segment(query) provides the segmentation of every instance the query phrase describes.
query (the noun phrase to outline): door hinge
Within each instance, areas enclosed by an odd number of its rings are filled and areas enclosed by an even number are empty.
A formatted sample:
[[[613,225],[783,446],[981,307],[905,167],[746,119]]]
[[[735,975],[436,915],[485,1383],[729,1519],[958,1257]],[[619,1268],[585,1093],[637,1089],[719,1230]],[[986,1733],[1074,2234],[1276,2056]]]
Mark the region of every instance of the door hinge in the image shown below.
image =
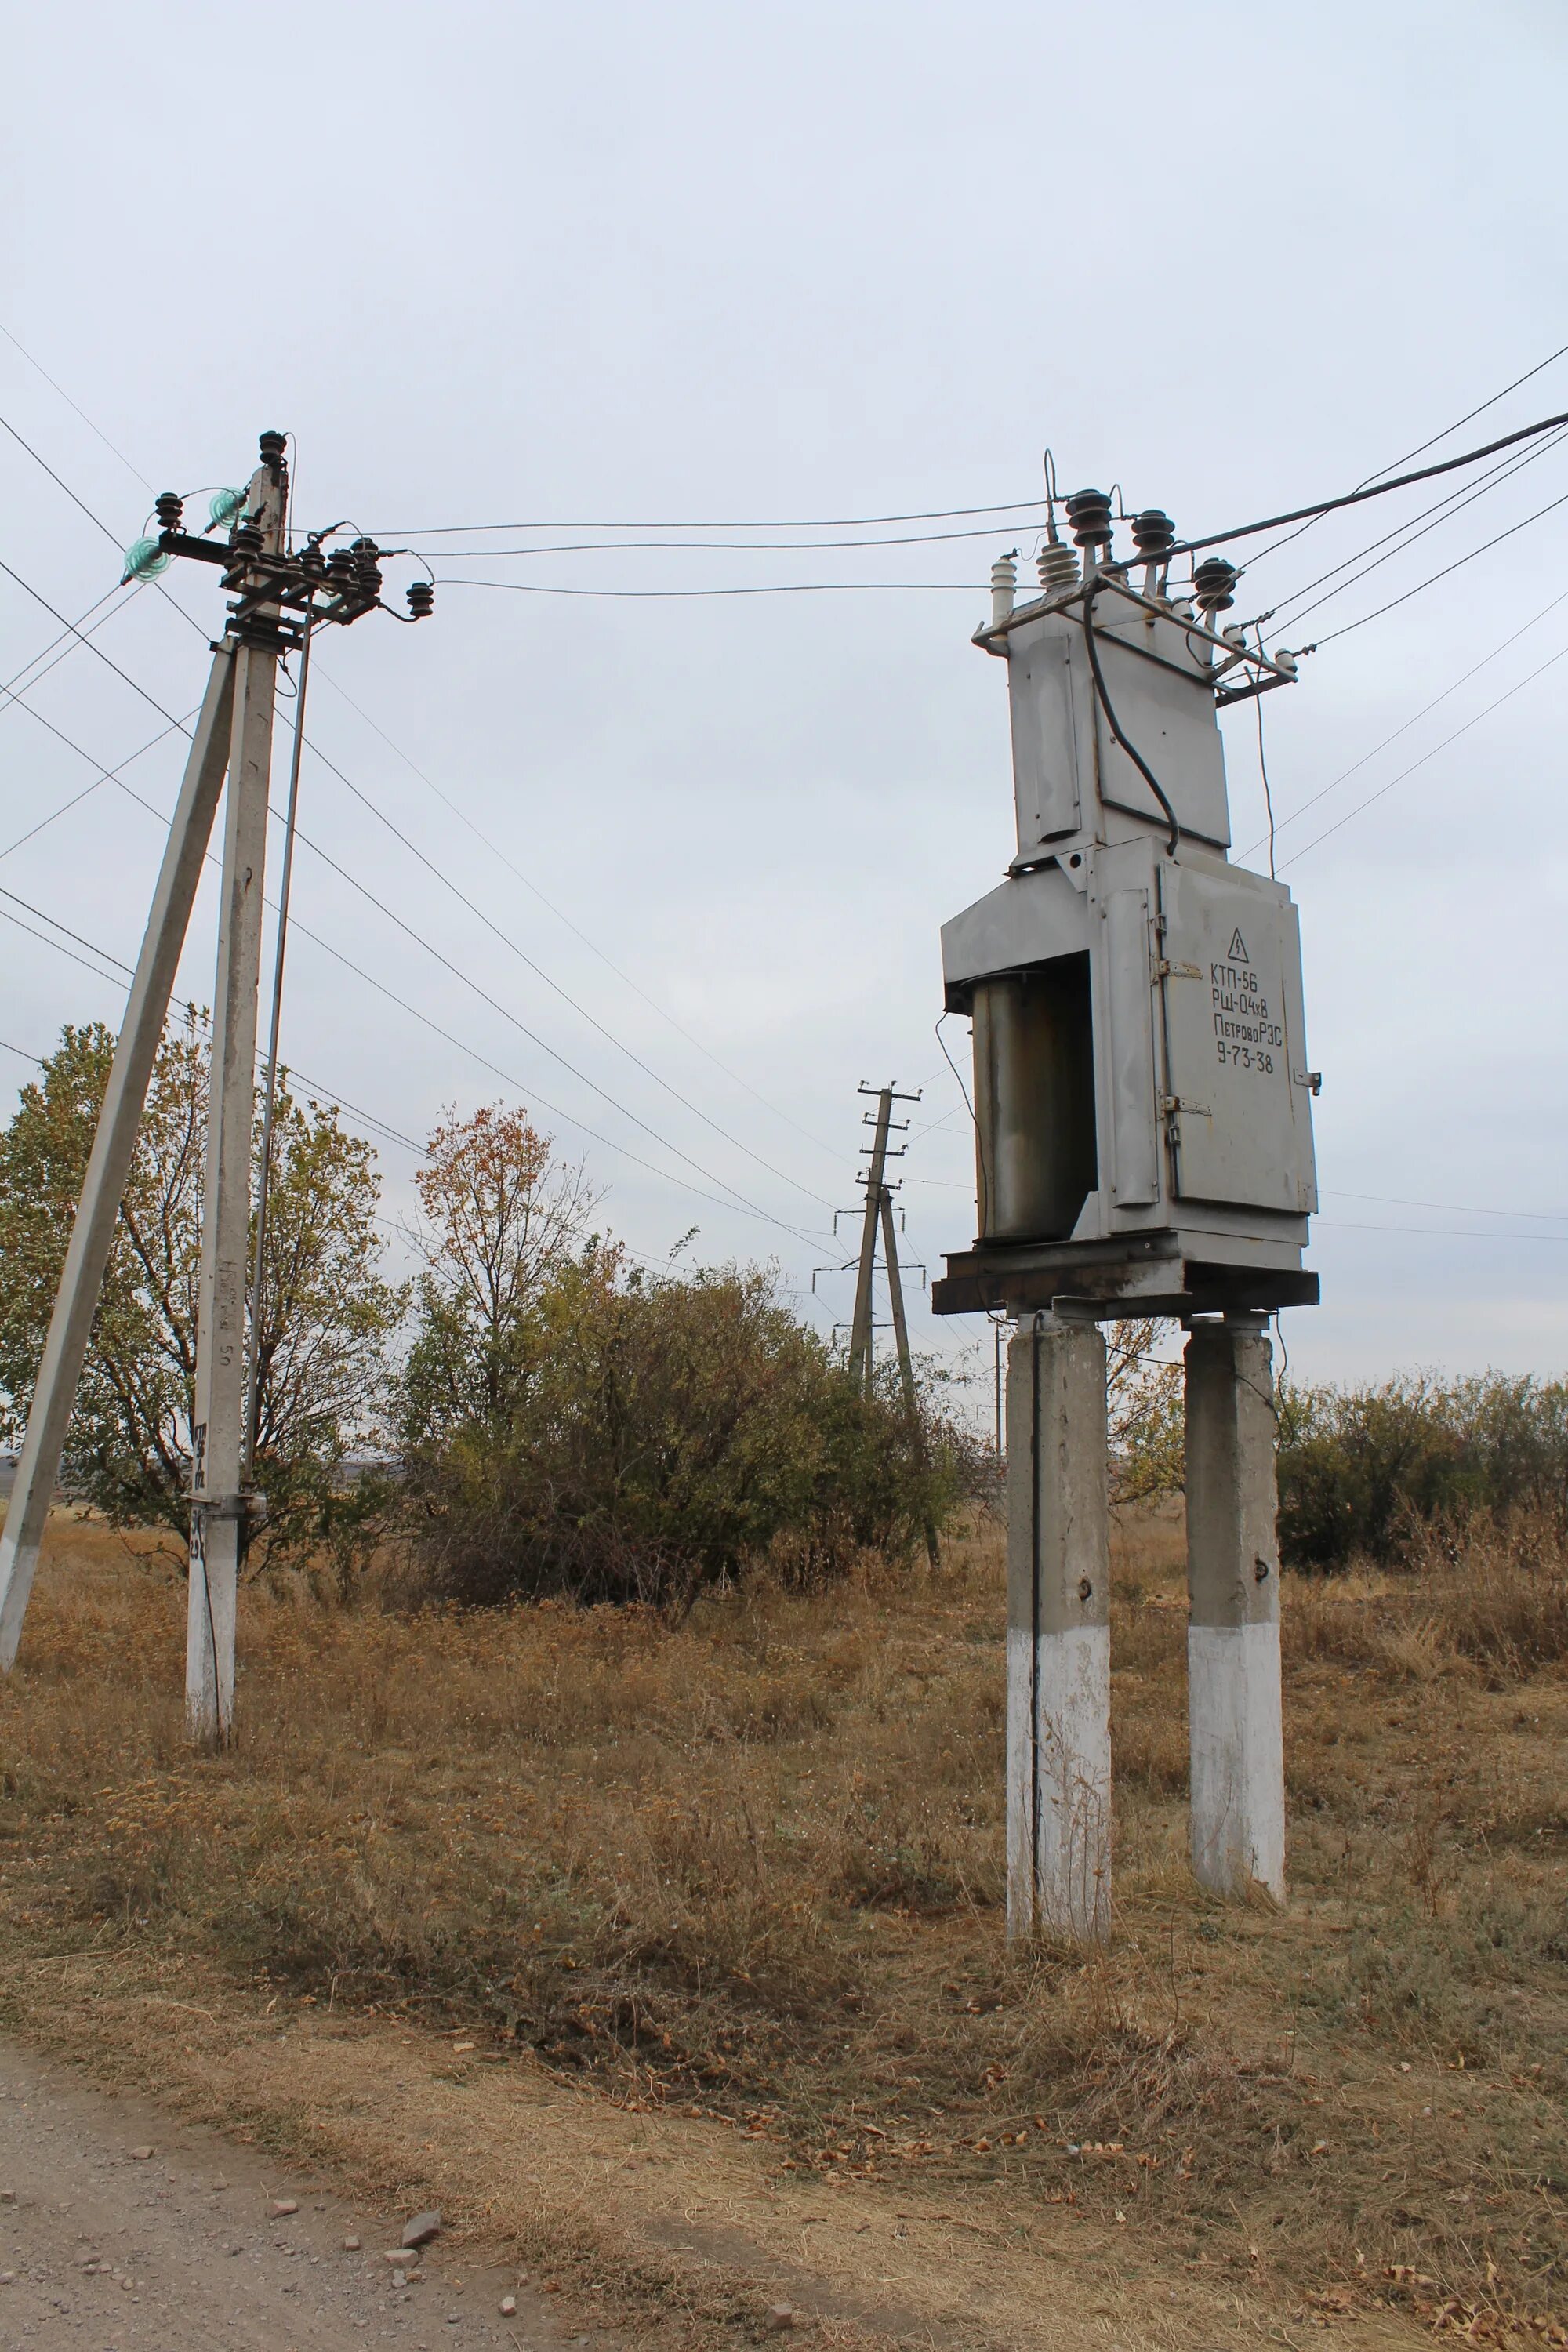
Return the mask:
[[[1307,1088],[1315,1097],[1321,1095],[1322,1085],[1322,1072],[1294,1069],[1291,1074],[1293,1082]]]

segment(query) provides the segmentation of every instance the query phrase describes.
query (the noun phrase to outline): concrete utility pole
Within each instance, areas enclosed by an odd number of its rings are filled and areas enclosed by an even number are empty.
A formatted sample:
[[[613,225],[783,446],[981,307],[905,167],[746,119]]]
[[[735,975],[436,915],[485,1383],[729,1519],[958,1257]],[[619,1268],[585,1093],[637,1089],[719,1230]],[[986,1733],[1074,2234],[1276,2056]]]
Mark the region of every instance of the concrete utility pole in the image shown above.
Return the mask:
[[[893,1193],[886,1174],[889,1157],[901,1156],[904,1147],[889,1147],[890,1133],[907,1131],[909,1122],[892,1121],[892,1104],[921,1100],[921,1093],[900,1093],[892,1085],[878,1090],[862,1083],[858,1093],[876,1097],[878,1110],[862,1120],[873,1128],[873,1141],[867,1155],[870,1163],[863,1178],[866,1194],[849,1357],[850,1375],[870,1394],[874,1378],[873,1287],[878,1235],[880,1232],[901,1386],[910,1426],[919,1433],[919,1408],[899,1257]],[[939,1566],[940,1556],[935,1527],[928,1521],[923,1533],[931,1568]]]
[[[1017,605],[1013,559],[993,566],[991,614],[974,641],[1007,666],[1018,847],[1002,884],[943,928],[945,1005],[973,1023],[978,1234],[932,1287],[935,1312],[999,1311],[1013,1320],[1007,1386],[1008,1602],[1007,1806],[1009,1932],[1105,1937],[1110,1917],[1110,1592],[1105,1321],[1133,1316],[1177,1319],[1185,1327],[1192,1859],[1199,1881],[1220,1894],[1285,1895],[1283,1750],[1269,1311],[1317,1300],[1318,1278],[1301,1264],[1316,1193],[1298,926],[1288,889],[1229,862],[1230,824],[1217,709],[1293,682],[1297,657],[1221,625],[1238,573],[1212,555],[1174,585],[1172,564],[1196,552],[1153,508],[1131,517],[1131,551],[1113,552],[1119,520],[1105,494],[1089,489],[1065,501],[1077,551],[1059,541],[1052,501],[1037,598]]]
[[[248,489],[215,499],[212,529],[232,522],[226,546],[183,530],[181,497],[165,492],[156,500],[160,532],[131,551],[126,578],[153,576],[176,556],[219,565],[232,602],[213,662],[162,865],[59,1285],[0,1548],[0,1666],[14,1664],[72,1409],[226,770],[230,783],[226,814],[198,1296],[186,1674],[187,1718],[194,1738],[212,1745],[232,1735],[237,1581],[259,1502],[242,1484],[247,1447],[247,1292],[257,1023],[268,800],[277,663],[325,621],[345,625],[384,604],[378,548],[365,538],[325,555],[320,533],[295,554],[287,548],[288,488],[284,435],[267,432]],[[406,592],[411,623],[433,609],[429,584],[417,582]],[[250,1300],[250,1345],[259,1329],[259,1298]]]

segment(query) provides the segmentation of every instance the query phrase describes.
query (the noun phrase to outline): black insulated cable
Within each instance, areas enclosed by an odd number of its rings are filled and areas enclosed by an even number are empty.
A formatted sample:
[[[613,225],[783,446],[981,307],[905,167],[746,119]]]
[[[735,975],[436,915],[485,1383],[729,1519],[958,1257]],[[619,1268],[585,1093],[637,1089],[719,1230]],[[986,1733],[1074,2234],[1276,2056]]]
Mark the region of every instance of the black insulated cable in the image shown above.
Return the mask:
[[[1172,803],[1150,766],[1121,729],[1109,696],[1097,647],[1092,615],[1093,603],[1105,583],[1102,576],[1089,582],[1084,596],[1081,617],[1095,689],[1114,740],[1134,763],[1163,812],[1169,827],[1168,851],[1174,857],[1182,831]]]

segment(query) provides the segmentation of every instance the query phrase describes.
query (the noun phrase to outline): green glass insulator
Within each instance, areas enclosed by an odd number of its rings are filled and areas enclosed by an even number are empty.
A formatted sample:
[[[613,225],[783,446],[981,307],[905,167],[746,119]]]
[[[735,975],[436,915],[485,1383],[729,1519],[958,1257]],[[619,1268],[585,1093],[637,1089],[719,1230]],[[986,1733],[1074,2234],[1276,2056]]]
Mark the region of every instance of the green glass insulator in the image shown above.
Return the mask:
[[[133,543],[126,551],[125,567],[127,579],[151,580],[168,569],[173,560],[171,554],[161,547],[158,537],[144,537]]]
[[[214,494],[209,504],[209,516],[211,526],[223,527],[231,524],[245,505],[245,492],[231,488],[220,490]]]

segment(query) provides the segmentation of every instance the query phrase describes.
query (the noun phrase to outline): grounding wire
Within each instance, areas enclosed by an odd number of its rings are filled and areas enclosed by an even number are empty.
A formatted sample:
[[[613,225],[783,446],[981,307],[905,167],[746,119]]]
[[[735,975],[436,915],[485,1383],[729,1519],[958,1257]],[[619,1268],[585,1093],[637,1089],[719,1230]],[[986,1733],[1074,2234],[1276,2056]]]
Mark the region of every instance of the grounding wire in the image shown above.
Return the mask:
[[[363,896],[388,919],[394,922],[458,978],[476,994],[542,1051],[615,1109],[648,1135],[664,1149],[693,1168],[710,1183],[717,1183],[725,1191],[731,1193],[735,1201],[750,1213],[779,1226],[781,1230],[791,1233],[795,1238],[805,1240],[813,1238],[789,1223],[787,1220],[778,1218],[742,1193],[726,1180],[716,1174],[679,1147],[672,1142],[612,1094],[589,1076],[515,1015],[503,1006],[458,965],[446,956],[414,926],[407,923],[389,908],[356,877],[326,851],[301,829],[298,829],[298,838],[344,880]],[[175,719],[160,702],[99,647],[89,639],[81,639],[96,656],[129,685],[161,715],[184,730],[183,723]],[[14,580],[58,619],[64,619],[46,599],[0,558],[0,569]],[[69,738],[65,738],[59,730],[51,728],[51,731],[62,736],[61,740],[68,741]],[[24,704],[33,717],[37,718],[39,714],[32,710],[31,706]],[[334,768],[333,772],[342,776],[342,772]],[[326,763],[331,768],[334,764],[327,760]],[[822,1197],[813,1193],[808,1196],[815,1198]],[[72,745],[73,749],[80,750],[79,746]],[[559,1116],[570,1116],[562,1111]],[[366,804],[374,807],[367,799]],[[358,790],[351,784],[350,790]],[[82,756],[91,758],[83,751]],[[520,954],[523,952],[520,950],[515,950]],[[488,922],[489,919],[480,917]],[[350,781],[343,777],[345,783]],[[504,934],[497,934],[504,939]],[[386,820],[390,826],[391,820]]]
[[[718,1056],[620,966],[558,906],[536,884],[409,755],[405,748],[324,669],[318,675],[378,735],[447,809],[458,819],[489,854],[497,858],[531,893],[607,968],[719,1070],[798,1133],[837,1160],[840,1152],[807,1129]]]

